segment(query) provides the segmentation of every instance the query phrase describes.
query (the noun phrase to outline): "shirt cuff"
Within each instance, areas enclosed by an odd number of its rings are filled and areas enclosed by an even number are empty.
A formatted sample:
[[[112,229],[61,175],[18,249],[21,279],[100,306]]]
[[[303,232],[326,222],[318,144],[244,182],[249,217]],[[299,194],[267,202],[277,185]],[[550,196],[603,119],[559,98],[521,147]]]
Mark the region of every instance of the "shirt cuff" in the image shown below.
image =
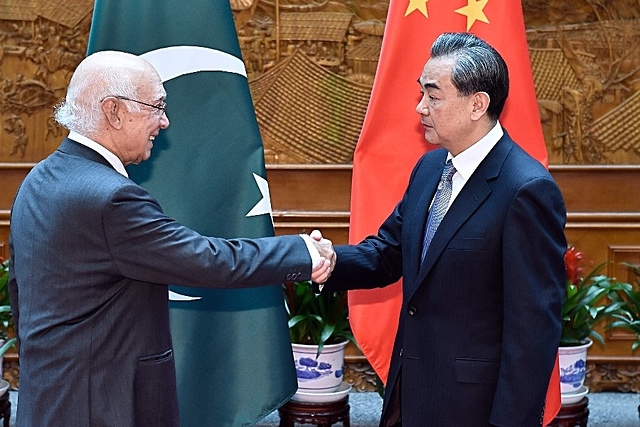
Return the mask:
[[[322,260],[320,254],[313,244],[313,239],[308,235],[304,234],[300,234],[300,237],[302,237],[307,247],[310,256],[312,261],[312,271],[319,265]]]

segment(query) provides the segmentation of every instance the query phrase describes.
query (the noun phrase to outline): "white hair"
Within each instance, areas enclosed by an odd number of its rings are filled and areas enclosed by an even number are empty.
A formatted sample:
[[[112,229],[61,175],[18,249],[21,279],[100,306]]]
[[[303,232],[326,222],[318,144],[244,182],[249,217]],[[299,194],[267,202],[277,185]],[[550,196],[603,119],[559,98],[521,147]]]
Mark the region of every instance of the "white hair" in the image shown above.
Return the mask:
[[[103,116],[101,105],[105,98],[112,96],[120,96],[133,99],[137,99],[137,89],[134,83],[135,70],[128,61],[111,61],[107,54],[106,60],[99,56],[100,52],[89,61],[85,60],[79,65],[71,79],[67,92],[66,98],[59,104],[54,107],[54,118],[63,127],[89,137],[96,133]],[[140,111],[139,106],[133,103],[128,103],[130,111]]]

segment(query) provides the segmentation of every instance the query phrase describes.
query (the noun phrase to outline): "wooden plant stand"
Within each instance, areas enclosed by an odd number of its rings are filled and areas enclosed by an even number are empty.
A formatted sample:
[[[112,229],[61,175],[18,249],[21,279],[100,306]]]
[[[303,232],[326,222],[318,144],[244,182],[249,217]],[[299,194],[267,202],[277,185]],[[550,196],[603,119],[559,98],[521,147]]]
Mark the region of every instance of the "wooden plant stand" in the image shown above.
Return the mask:
[[[587,427],[589,411],[588,406],[588,398],[584,397],[579,401],[575,403],[562,405],[558,414],[550,424],[548,427]]]
[[[307,423],[322,427],[329,427],[338,422],[342,422],[343,427],[350,427],[348,395],[343,398],[335,402],[319,403],[306,403],[291,400],[278,409],[280,417],[279,427],[294,427],[295,423]]]

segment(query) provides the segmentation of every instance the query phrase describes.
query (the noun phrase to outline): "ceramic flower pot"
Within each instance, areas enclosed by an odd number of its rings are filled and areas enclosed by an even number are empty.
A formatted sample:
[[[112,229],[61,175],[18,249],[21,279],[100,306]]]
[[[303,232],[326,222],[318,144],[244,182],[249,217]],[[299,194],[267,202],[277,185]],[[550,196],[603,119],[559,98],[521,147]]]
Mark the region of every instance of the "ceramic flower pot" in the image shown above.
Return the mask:
[[[588,339],[583,345],[559,348],[560,380],[562,394],[569,393],[577,393],[581,391],[584,383],[586,370],[587,350],[592,344],[592,340]]]
[[[348,340],[342,343],[330,345],[325,345],[321,354],[316,359],[317,349],[317,345],[292,344],[293,353],[295,364],[299,391],[307,393],[331,393],[337,391],[343,380],[344,362],[344,353]]]

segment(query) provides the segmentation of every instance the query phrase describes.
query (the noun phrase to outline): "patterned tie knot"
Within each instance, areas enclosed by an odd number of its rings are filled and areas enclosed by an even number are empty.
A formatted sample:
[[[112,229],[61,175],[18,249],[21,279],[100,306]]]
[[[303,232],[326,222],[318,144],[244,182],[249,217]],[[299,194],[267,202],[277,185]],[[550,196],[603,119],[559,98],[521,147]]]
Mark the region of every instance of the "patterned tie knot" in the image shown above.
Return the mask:
[[[456,171],[455,167],[453,165],[451,160],[448,160],[446,163],[442,173],[441,181],[450,180],[451,180]]]
[[[453,165],[451,160],[448,160],[446,163],[442,173],[440,181],[438,185],[438,191],[442,190],[442,189],[445,184],[445,182],[449,182],[453,179],[452,178],[456,171],[455,167]]]

